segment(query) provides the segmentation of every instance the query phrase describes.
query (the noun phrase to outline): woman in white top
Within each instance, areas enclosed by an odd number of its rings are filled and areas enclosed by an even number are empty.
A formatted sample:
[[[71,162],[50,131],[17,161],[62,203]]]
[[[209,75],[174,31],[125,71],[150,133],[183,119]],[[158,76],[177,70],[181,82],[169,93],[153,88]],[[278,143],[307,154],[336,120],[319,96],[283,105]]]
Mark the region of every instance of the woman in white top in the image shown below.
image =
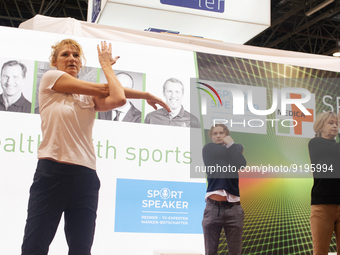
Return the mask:
[[[90,255],[94,235],[96,214],[100,184],[96,171],[96,159],[92,139],[92,132],[96,111],[107,111],[125,104],[127,98],[137,98],[146,99],[148,103],[156,109],[156,103],[170,111],[167,105],[160,99],[149,93],[123,88],[113,71],[111,67],[117,61],[118,57],[112,58],[112,46],[104,42],[97,46],[99,61],[107,80],[108,84],[100,84],[88,82],[76,79],[85,58],[81,46],[75,41],[71,39],[66,39],[53,45],[49,63],[58,70],[47,71],[41,79],[39,90],[39,100],[43,140],[38,151],[38,163],[30,193],[28,212],[22,249],[22,255],[44,255],[48,253],[49,246],[53,239],[57,229],[62,213],[64,213],[65,223],[65,233],[69,249],[69,255]]]

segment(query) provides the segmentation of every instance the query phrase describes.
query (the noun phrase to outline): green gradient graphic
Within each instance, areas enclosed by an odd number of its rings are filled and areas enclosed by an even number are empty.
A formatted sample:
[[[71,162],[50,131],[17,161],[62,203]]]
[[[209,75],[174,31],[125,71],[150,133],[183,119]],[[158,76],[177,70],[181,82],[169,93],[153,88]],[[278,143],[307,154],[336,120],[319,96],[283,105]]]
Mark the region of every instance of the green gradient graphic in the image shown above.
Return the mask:
[[[283,179],[273,178],[240,179],[241,204],[245,212],[242,254],[290,254],[312,254],[313,248],[309,221],[310,213],[311,190],[313,183],[313,178],[287,178]],[[202,53],[196,53],[198,73],[198,78],[202,80],[261,87],[265,87],[267,91],[267,110],[272,106],[272,91],[274,87],[280,89],[284,87],[299,88],[304,88],[315,95],[315,107],[316,115],[324,110],[327,111],[332,110],[328,103],[336,110],[336,98],[339,94],[340,88],[340,74],[335,72],[268,62]],[[232,132],[233,139],[245,147],[244,154],[248,165],[270,165],[310,164],[308,149],[309,138],[305,138],[286,136],[276,136],[275,129],[267,122],[267,135],[236,132]],[[218,255],[228,254],[226,239],[222,230]],[[336,252],[336,244],[334,234],[330,246],[329,252]],[[206,129],[203,141],[210,142]],[[291,132],[287,129],[278,129],[281,134]],[[267,119],[275,119],[275,113],[267,116]],[[329,96],[324,100],[325,95]]]
[[[310,191],[313,183],[313,179],[296,178],[298,179],[287,178],[283,179],[240,179],[241,203],[245,213],[243,236],[242,254],[306,254],[312,254],[312,242],[309,219],[310,217]],[[222,230],[220,241],[219,250],[218,255],[227,254],[227,245],[224,233]],[[335,236],[332,237],[330,248],[330,252],[336,252],[336,247]]]

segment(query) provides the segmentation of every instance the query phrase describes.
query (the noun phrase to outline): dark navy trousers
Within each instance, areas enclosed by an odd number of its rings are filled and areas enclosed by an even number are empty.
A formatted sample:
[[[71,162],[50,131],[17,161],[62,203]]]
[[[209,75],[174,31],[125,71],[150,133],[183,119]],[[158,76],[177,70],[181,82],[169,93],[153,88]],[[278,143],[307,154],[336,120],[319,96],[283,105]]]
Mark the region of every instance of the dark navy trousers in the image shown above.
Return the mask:
[[[98,200],[98,192],[100,187],[100,183],[96,171],[83,166],[66,164],[44,159],[38,161],[37,168],[34,177],[33,183],[30,189],[30,196],[28,204],[28,212],[22,248],[22,255],[46,255],[50,245],[54,237],[62,215],[64,212],[65,228],[65,234],[69,249],[69,255],[90,255],[94,236],[96,215]]]

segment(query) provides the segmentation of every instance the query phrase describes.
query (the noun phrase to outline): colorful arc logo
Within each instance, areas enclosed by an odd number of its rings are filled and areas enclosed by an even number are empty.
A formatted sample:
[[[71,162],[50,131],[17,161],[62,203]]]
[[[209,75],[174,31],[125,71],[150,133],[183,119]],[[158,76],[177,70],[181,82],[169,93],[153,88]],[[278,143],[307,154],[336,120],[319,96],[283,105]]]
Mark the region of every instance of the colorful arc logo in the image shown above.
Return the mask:
[[[218,98],[221,105],[222,107],[222,102],[220,97],[215,89],[211,86],[207,84],[200,82],[196,82],[199,84],[203,85],[207,87],[212,91],[214,92],[214,93],[217,97]],[[211,92],[210,92],[206,89],[199,87],[197,87],[197,88],[202,90],[206,92],[206,93],[210,95],[210,96],[213,100],[215,104],[216,107],[217,105],[216,101],[215,99]]]

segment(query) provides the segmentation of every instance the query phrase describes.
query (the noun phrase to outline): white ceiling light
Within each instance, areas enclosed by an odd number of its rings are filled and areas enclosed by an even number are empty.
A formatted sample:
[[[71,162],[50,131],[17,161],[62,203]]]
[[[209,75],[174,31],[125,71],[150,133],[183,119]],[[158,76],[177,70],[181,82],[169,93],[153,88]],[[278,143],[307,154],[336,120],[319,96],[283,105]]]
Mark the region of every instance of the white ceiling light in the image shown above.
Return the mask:
[[[334,52],[333,55],[333,56],[338,57],[340,57],[340,51],[336,51],[338,52]]]

